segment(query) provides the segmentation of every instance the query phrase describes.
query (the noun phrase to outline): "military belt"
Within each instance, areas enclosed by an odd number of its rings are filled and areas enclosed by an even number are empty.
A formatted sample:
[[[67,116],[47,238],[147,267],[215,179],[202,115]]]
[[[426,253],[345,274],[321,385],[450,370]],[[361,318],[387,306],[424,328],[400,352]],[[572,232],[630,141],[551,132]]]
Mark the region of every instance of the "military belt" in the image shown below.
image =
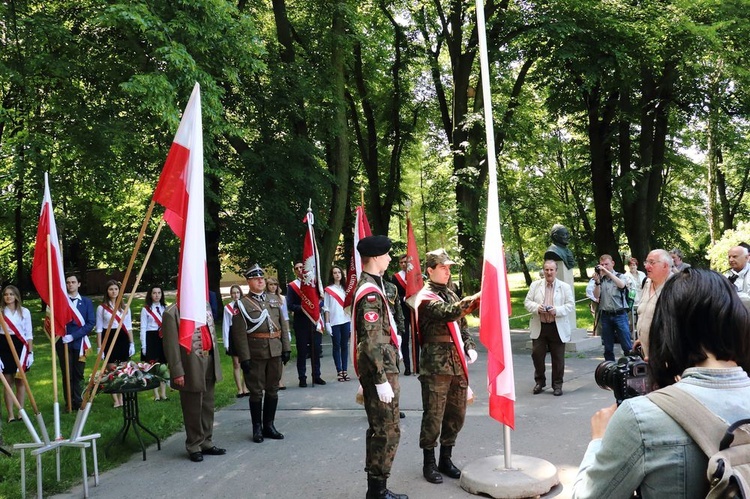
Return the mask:
[[[278,331],[274,331],[276,332],[264,333],[248,333],[248,334],[251,338],[260,339],[268,339],[279,338],[282,334]]]
[[[377,338],[376,336],[375,342],[381,344],[387,344],[392,343],[391,338],[390,336],[378,336]]]
[[[452,336],[448,335],[441,335],[439,336],[426,336],[422,338],[422,343],[453,343]]]

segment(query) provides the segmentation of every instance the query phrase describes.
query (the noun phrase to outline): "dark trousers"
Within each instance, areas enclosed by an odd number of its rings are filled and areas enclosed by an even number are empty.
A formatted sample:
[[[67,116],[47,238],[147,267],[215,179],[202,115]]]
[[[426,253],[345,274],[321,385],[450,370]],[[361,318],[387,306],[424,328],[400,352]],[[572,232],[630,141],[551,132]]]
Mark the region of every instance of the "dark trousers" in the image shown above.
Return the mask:
[[[410,373],[412,369],[412,365],[410,361],[411,355],[411,308],[406,303],[402,303],[402,308],[404,320],[404,331],[402,337],[401,351],[403,356],[404,372],[406,373]]]
[[[457,436],[464,424],[467,402],[468,381],[464,375],[429,375],[423,374],[418,377],[420,378],[423,404],[423,413],[419,441],[420,449],[435,449],[439,436],[441,446],[451,447],[455,445]]]
[[[266,359],[253,359],[248,370],[244,374],[245,382],[250,394],[249,397],[251,401],[260,402],[263,398],[264,389],[267,397],[272,398],[278,398],[279,383],[283,371],[283,367],[281,357],[273,357]]]
[[[369,426],[366,432],[366,449],[365,470],[370,478],[387,479],[390,474],[391,466],[399,444],[400,436],[399,402],[400,388],[398,374],[394,373],[386,373],[387,378],[394,392],[393,402],[387,404],[380,401],[375,386],[375,380],[362,376],[360,380],[363,390],[364,405]]]
[[[565,344],[560,339],[557,328],[556,323],[542,323],[540,335],[537,339],[532,339],[532,358],[535,372],[534,373],[535,382],[540,385],[546,386],[545,361],[547,351],[549,351],[551,356],[552,370],[552,389],[562,388],[564,372],[565,355]]]
[[[214,446],[212,439],[214,416],[214,392],[216,379],[213,373],[213,365],[206,375],[206,392],[192,392],[180,391],[180,399],[183,416],[186,435],[186,449],[189,454],[208,449]]]
[[[311,356],[312,374],[313,378],[320,378],[321,374],[320,367],[320,359],[322,355],[322,335],[313,329],[307,331],[303,330],[295,331],[297,351],[297,367],[299,379],[306,379],[306,367],[307,357],[311,352],[311,341],[314,341],[315,345],[314,353]]]
[[[348,371],[348,358],[350,345],[351,329],[351,324],[349,321],[344,323],[332,326],[332,354],[337,372]]]
[[[63,400],[67,400],[67,391],[66,387],[68,378],[70,379],[71,399],[72,410],[77,410],[81,407],[82,401],[82,397],[85,362],[79,362],[79,349],[72,349],[69,344],[63,344],[61,340],[56,341],[56,353],[59,358],[59,364],[62,372],[63,392],[64,393]],[[65,365],[65,348],[68,348],[68,366]]]

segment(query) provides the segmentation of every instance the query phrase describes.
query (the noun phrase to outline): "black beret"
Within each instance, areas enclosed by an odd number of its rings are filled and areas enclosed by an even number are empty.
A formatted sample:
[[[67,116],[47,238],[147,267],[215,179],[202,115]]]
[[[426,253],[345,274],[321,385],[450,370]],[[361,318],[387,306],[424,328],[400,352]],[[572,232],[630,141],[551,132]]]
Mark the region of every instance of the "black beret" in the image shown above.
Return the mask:
[[[386,236],[380,235],[375,236],[369,236],[362,239],[358,242],[357,249],[361,256],[372,257],[386,254],[390,250],[392,243],[390,239]]]
[[[249,279],[259,277],[264,277],[264,272],[262,268],[256,263],[253,267],[244,272],[244,278]]]

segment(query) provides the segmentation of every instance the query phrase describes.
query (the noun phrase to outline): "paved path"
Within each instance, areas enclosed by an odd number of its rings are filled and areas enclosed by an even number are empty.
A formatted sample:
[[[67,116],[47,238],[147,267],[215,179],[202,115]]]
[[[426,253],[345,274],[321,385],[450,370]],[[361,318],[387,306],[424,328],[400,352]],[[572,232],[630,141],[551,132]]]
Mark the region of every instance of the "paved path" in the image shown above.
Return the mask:
[[[366,477],[364,470],[364,439],[367,423],[363,409],[355,403],[356,381],[337,383],[329,346],[324,348],[323,376],[328,385],[298,389],[294,364],[287,365],[284,378],[289,388],[282,392],[275,426],[287,437],[282,441],[252,442],[247,398],[217,412],[214,442],[227,450],[227,456],[206,456],[202,464],[188,461],[184,448],[184,433],[178,433],[163,442],[161,452],[154,445],[148,449],[148,461],[142,461],[140,453],[118,468],[101,475],[99,487],[90,487],[91,498],[193,496],[219,498],[319,498],[348,499],[365,497]],[[516,386],[516,428],[511,434],[513,453],[546,459],[557,466],[563,484],[544,497],[569,498],[571,484],[590,437],[589,420],[594,411],[613,403],[612,394],[595,386],[592,372],[602,359],[599,351],[567,356],[563,397],[553,397],[550,389],[538,395],[532,395],[533,373],[529,351],[524,348],[528,335],[516,332],[512,337]],[[461,490],[457,481],[446,478],[442,485],[429,484],[421,476],[422,453],[418,446],[421,412],[420,386],[416,376],[401,376],[401,408],[408,415],[402,421],[401,441],[388,485],[394,491],[408,494],[411,499],[478,497]],[[468,409],[465,426],[460,435],[452,457],[459,468],[475,459],[502,454],[502,427],[488,416],[487,397],[481,388],[486,374],[485,357],[480,349],[479,361],[470,366],[471,384],[479,400]],[[78,486],[68,493],[55,496],[61,498],[82,498],[82,487]]]

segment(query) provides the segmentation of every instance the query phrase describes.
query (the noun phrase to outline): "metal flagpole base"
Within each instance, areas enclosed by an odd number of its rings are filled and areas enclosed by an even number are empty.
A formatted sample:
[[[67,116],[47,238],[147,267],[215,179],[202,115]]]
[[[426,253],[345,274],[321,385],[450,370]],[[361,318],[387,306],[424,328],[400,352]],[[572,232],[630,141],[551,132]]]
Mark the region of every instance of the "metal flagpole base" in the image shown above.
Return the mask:
[[[527,456],[512,455],[512,468],[506,468],[504,456],[498,455],[477,460],[463,467],[461,471],[460,486],[469,493],[488,496],[494,498],[512,499],[534,497],[545,494],[560,482],[556,467],[546,460]]]

